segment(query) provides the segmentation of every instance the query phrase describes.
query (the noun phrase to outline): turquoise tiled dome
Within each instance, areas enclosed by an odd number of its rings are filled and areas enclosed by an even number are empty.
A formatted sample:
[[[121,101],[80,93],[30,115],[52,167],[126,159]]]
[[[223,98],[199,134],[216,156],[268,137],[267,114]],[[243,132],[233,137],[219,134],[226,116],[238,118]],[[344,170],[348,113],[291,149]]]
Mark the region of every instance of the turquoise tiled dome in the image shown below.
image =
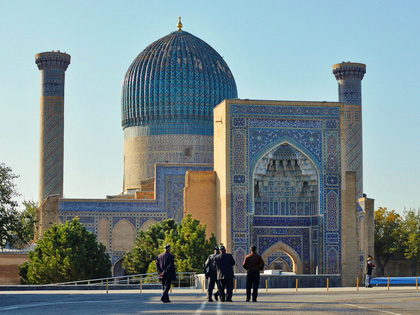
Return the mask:
[[[154,42],[141,52],[130,66],[125,76],[122,93],[122,125],[124,129],[131,126],[144,126],[143,134],[194,134],[213,135],[212,126],[213,108],[225,99],[237,98],[237,90],[234,78],[228,66],[221,56],[209,45],[195,36],[180,29]]]

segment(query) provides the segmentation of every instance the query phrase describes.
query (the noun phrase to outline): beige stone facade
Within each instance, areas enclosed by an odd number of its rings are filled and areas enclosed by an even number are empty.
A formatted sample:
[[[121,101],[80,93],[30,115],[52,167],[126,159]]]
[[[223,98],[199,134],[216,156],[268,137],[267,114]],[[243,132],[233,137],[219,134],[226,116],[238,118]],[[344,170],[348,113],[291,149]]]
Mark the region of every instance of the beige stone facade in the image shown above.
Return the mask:
[[[211,136],[193,135],[156,135],[152,136],[146,135],[138,135],[136,131],[138,127],[131,127],[125,129],[124,133],[125,137],[124,142],[124,185],[123,192],[140,191],[142,181],[150,179],[154,177],[154,163],[212,163],[213,159],[213,139]]]
[[[0,285],[15,285],[20,284],[20,277],[18,273],[18,267],[26,261],[29,261],[27,253],[11,252],[0,252]]]

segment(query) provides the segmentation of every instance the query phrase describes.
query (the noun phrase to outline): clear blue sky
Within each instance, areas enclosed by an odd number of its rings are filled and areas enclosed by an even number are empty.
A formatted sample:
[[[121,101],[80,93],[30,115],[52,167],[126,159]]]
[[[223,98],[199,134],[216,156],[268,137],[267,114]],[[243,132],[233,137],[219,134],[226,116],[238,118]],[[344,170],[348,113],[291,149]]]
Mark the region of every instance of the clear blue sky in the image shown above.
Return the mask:
[[[134,58],[150,43],[176,30],[177,19],[181,14],[185,30],[206,41],[224,57],[235,77],[240,98],[259,99],[317,101],[338,101],[337,85],[330,66],[341,61],[361,62],[368,66],[363,85],[364,192],[370,197],[376,199],[375,208],[382,206],[402,212],[405,208],[420,207],[420,145],[420,90],[419,86],[420,26],[420,1],[218,1],[140,1],[44,1],[0,1],[0,162],[5,162],[20,177],[16,183],[22,199],[37,201],[38,187],[40,75],[34,61],[34,54],[46,51],[59,50],[69,53],[73,59],[66,73],[65,108],[65,143],[64,196],[70,198],[100,198],[121,192],[123,179],[123,133],[120,120],[120,99],[123,76]]]

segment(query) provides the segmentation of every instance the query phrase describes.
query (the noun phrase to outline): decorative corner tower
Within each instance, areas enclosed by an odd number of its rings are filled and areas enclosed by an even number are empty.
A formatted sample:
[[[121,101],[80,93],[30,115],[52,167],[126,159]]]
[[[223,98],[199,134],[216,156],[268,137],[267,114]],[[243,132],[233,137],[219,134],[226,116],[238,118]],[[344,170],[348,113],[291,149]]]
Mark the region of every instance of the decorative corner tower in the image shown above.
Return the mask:
[[[362,143],[362,109],[361,82],[366,71],[366,65],[361,63],[343,62],[332,66],[333,72],[338,82],[339,90],[339,102],[344,103],[345,131],[345,144],[346,148],[345,157],[345,167],[346,171],[351,171],[356,172],[356,198],[363,198],[363,166]]]
[[[35,61],[41,73],[40,121],[40,135],[39,200],[40,205],[46,197],[53,195],[63,196],[63,165],[64,143],[64,94],[65,72],[70,63],[71,55],[57,51],[39,53],[35,55]]]

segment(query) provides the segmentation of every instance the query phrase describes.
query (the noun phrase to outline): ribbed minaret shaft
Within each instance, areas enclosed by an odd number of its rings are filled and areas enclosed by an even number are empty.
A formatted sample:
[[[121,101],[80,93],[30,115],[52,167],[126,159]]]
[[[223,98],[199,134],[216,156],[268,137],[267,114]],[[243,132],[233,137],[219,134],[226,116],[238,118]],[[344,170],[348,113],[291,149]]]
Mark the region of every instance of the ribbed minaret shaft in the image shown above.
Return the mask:
[[[356,172],[356,190],[357,198],[363,197],[363,169],[362,134],[362,106],[361,83],[366,71],[366,65],[361,63],[343,62],[338,64],[333,65],[333,73],[337,79],[339,90],[339,102],[344,103],[345,142],[345,167],[346,171],[351,171]]]
[[[35,55],[35,61],[41,73],[40,121],[40,143],[39,176],[39,204],[47,197],[51,195],[56,195],[63,196],[63,167],[64,145],[64,94],[65,72],[70,62],[70,55],[64,53],[52,51],[41,53]]]

